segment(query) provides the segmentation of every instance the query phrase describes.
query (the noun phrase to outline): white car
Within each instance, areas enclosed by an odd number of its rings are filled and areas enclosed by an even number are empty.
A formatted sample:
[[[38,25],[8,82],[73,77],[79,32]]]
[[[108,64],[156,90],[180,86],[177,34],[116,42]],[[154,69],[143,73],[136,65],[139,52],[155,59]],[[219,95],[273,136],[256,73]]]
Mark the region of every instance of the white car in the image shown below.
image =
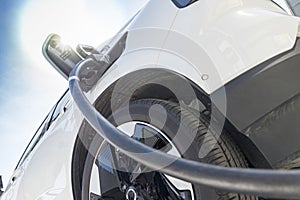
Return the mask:
[[[46,117],[20,159],[1,200],[33,200],[100,199],[131,200],[153,199],[162,200],[173,199],[177,200],[216,199],[228,200],[249,199],[259,199],[263,197],[300,198],[299,186],[290,179],[292,171],[280,171],[282,187],[260,187],[258,182],[274,184],[280,179],[252,177],[252,181],[257,184],[243,185],[244,174],[257,171],[239,169],[241,168],[292,169],[300,168],[300,111],[300,34],[299,30],[300,0],[279,1],[261,0],[151,0],[110,40],[97,49],[80,44],[75,52],[68,46],[62,46],[58,35],[53,34],[48,37],[43,48],[44,56],[65,78],[69,78],[70,87]],[[224,170],[229,173],[241,170],[239,175],[226,179],[227,173],[219,174],[220,180],[206,178],[215,174],[204,173],[201,167],[216,170]],[[89,110],[86,99],[97,109],[98,114],[86,114],[85,109]],[[169,168],[176,165],[182,163],[195,164],[195,168]],[[109,134],[114,127],[126,134],[117,135]],[[147,150],[141,152],[132,150],[141,146]],[[299,180],[299,172],[295,170],[294,179]],[[78,83],[83,91],[76,89]],[[196,175],[187,177],[187,172]],[[158,150],[147,149],[145,145]],[[84,99],[76,98],[85,94]],[[189,162],[181,158],[199,162]]]

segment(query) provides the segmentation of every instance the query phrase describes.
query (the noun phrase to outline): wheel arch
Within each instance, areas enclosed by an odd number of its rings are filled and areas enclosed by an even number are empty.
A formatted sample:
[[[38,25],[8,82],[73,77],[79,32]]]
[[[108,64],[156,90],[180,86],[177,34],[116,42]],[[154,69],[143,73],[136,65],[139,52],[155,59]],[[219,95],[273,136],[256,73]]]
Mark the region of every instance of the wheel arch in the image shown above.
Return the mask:
[[[271,167],[266,158],[264,157],[263,152],[260,151],[255,144],[251,139],[241,132],[225,117],[224,129],[229,133],[233,140],[238,146],[242,151],[252,167],[259,168],[269,168]],[[175,72],[169,70],[155,69],[151,69],[151,75],[148,74],[146,69],[147,78],[150,79],[154,75],[153,71],[155,71],[163,77],[162,82],[169,84],[175,84],[183,80],[188,82],[193,89],[197,98],[203,105],[206,109],[210,109],[211,105],[210,95],[208,94],[192,81],[185,77]],[[152,98],[161,100],[165,100],[170,101],[175,103],[179,103],[179,101],[174,93],[168,89],[168,88],[158,84],[150,83],[151,84],[144,85],[136,90],[131,94],[130,101]],[[111,101],[116,85],[120,79],[119,79],[106,88],[102,94],[98,97],[94,104],[97,109],[101,108],[104,113],[111,113]],[[125,89],[128,86],[136,84],[138,82],[143,80],[143,75],[138,75],[139,71],[135,71],[128,74],[122,77],[123,79],[122,83],[126,83],[128,85],[123,85]],[[114,96],[118,102],[123,102],[126,98],[128,101],[128,96],[124,95],[126,92]],[[190,105],[192,100],[188,97],[187,97],[181,101],[183,101],[185,105]],[[134,77],[140,77],[138,78],[132,78]]]

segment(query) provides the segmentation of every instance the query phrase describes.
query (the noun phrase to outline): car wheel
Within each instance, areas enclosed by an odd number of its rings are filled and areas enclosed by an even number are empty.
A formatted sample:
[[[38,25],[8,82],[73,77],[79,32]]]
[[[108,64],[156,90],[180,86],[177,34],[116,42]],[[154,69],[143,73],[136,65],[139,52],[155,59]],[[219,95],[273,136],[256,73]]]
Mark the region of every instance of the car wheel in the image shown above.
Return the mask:
[[[248,167],[247,162],[239,149],[225,131],[218,137],[208,130],[207,124],[204,120],[199,120],[190,112],[181,108],[176,104],[166,101],[147,99],[131,102],[127,108],[123,107],[112,113],[108,117],[109,121],[129,136],[147,145],[173,155],[176,156],[207,163],[227,167],[240,167],[244,168]],[[76,150],[78,155],[86,155],[84,165],[78,171],[82,173],[81,192],[81,197],[85,197],[89,196],[90,199],[116,199],[120,200],[125,199],[186,199],[190,200],[197,199],[218,199],[225,200],[256,199],[256,197],[240,194],[231,193],[226,191],[218,191],[171,177],[156,171],[153,171],[138,163],[110,145],[109,143],[100,139],[94,140],[99,134],[91,134],[95,137],[89,137],[88,148],[85,144]],[[204,148],[210,148],[205,157],[199,156]],[[179,130],[185,134],[184,138],[178,139],[176,134]],[[80,153],[81,150],[89,148],[88,153]],[[182,139],[190,141],[188,145],[183,145],[184,141]],[[82,162],[83,158],[79,158],[76,162]]]

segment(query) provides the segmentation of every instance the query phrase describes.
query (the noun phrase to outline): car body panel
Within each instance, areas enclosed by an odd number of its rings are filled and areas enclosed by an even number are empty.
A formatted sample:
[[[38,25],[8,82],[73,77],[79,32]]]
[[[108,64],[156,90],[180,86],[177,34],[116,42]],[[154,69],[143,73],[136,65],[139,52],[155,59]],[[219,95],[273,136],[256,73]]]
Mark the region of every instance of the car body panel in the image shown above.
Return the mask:
[[[299,147],[298,141],[299,135],[299,105],[300,83],[299,75],[300,71],[299,65],[300,61],[300,41],[298,38],[295,47],[291,50],[281,54],[265,62],[264,62],[225,85],[227,100],[227,111],[226,116],[238,130],[242,132],[252,139],[265,155],[273,165],[286,157],[285,156],[298,151]],[[281,148],[277,148],[279,143]]]
[[[65,111],[60,113],[56,120],[51,125],[49,129],[30,154],[26,159],[15,171],[13,177],[15,177],[18,172],[18,177],[11,181],[5,192],[1,198],[1,200],[17,199],[29,200],[38,199],[55,199],[60,200],[67,199],[71,199],[73,195],[72,191],[71,172],[72,153],[77,133],[83,120],[83,118],[70,96],[68,92],[67,94],[68,98],[65,98],[65,107],[63,107]]]
[[[294,46],[298,27],[298,19],[288,15],[270,1],[252,0],[239,1],[235,0],[229,1],[208,0],[206,1],[200,1],[182,10],[180,10],[172,27],[172,32],[179,33],[189,38],[202,48],[213,62],[216,69],[223,84],[225,84],[236,77],[260,63],[272,57],[290,49]],[[203,74],[205,70],[206,63],[197,62],[193,65],[200,67]],[[210,93],[217,88],[212,87],[207,93]],[[171,50],[175,52],[178,47]]]
[[[179,9],[173,6],[171,1],[167,1],[163,3],[162,7],[170,11],[172,17],[167,17],[169,20],[162,20],[161,24],[156,23],[158,20],[147,20],[156,17],[157,13],[150,12],[146,9],[141,10],[136,19],[132,22],[128,28],[128,37],[124,54],[110,70],[109,70],[96,87],[100,86],[104,88],[119,78],[135,70],[145,68],[145,65],[159,65],[183,75],[197,84],[208,94],[210,94],[227,83],[260,63],[265,61],[290,49],[294,46],[298,30],[299,19],[288,15],[281,9],[272,2],[259,0],[225,1],[210,0],[206,1],[197,2],[188,7],[183,9]],[[158,10],[163,2],[154,0],[148,4],[149,8]],[[207,82],[203,82],[200,77],[204,74],[208,74],[210,78]],[[167,54],[169,57],[167,67],[164,60]],[[127,62],[129,56],[135,59],[130,59],[132,63]],[[181,66],[177,65],[179,60],[184,64]],[[118,75],[112,71],[118,70]],[[174,22],[170,19],[174,17]],[[169,31],[166,27],[170,27]],[[232,23],[225,23],[229,21]]]

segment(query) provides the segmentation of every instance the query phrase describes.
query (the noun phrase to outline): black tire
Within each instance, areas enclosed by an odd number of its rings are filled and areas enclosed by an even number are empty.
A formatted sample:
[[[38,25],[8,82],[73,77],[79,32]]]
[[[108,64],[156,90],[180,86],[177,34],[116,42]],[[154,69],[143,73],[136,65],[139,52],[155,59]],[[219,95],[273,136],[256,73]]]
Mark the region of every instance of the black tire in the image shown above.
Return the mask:
[[[188,148],[183,151],[180,144],[174,141],[175,145],[178,149],[184,158],[226,167],[234,167],[247,168],[248,166],[247,162],[242,153],[225,131],[224,130],[218,139],[211,131],[208,131],[207,125],[203,119],[199,120],[189,111],[181,109],[180,107],[173,103],[166,101],[150,99],[138,100],[130,103],[129,106],[130,116],[126,116],[127,111],[123,108],[118,109],[113,115],[110,113],[108,118],[113,124],[117,126],[132,120],[135,121],[141,121],[152,125],[153,126],[158,128],[172,140],[177,132],[179,122],[181,124],[187,137],[195,137]],[[248,195],[231,193],[226,191],[218,191],[197,185],[193,185],[195,197],[195,199],[208,200],[212,199],[227,200],[257,199],[258,198]],[[158,112],[165,112],[167,115],[166,122],[162,128],[159,120],[153,120],[153,117],[163,114]],[[161,111],[157,110],[155,115],[149,116],[149,111],[155,104],[163,107],[166,111]],[[208,147],[212,149],[203,159],[198,156],[201,147]],[[85,167],[91,168],[90,164],[86,161],[91,159],[86,159]],[[82,190],[85,191],[84,184]],[[84,176],[83,179],[87,179]]]

